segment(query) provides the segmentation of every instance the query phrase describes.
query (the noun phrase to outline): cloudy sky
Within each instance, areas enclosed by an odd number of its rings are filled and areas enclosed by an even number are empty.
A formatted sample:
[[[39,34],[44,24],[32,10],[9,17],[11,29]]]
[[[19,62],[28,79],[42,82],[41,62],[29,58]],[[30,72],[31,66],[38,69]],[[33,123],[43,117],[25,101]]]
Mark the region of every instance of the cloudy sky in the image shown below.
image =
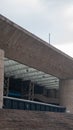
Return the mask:
[[[56,47],[73,57],[73,0],[0,0],[0,13],[26,29],[31,32],[33,33],[44,40],[48,42],[49,40],[49,33],[51,34],[50,38],[51,40],[51,44]]]

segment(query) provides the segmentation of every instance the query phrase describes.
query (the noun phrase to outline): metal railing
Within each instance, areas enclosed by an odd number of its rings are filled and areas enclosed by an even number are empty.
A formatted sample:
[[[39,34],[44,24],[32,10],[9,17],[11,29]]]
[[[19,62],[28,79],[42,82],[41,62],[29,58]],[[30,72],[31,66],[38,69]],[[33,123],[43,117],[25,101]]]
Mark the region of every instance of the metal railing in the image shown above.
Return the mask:
[[[8,109],[14,109],[27,110],[41,111],[45,111],[56,112],[65,112],[66,110],[66,108],[62,106],[54,105],[40,102],[33,101],[21,99],[9,97],[4,96],[4,104],[3,108]]]

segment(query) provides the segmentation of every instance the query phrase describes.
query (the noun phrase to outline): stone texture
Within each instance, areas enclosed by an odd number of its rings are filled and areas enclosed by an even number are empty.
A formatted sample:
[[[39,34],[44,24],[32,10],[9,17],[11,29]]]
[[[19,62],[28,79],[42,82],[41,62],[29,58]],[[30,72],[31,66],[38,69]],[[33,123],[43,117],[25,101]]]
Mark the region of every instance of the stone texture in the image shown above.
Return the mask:
[[[40,112],[27,111],[17,110],[2,110],[1,108],[0,113],[0,130],[73,130],[73,115],[65,113],[60,113]]]

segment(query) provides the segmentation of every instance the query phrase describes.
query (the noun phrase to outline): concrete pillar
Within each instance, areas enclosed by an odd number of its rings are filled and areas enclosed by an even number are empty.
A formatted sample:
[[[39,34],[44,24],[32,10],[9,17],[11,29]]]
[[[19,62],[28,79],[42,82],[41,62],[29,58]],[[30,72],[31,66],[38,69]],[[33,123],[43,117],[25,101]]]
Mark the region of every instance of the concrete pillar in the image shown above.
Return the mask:
[[[4,51],[2,50],[0,50],[0,108],[4,107],[3,106],[3,88],[4,84],[3,86],[4,82]]]
[[[67,110],[65,111],[72,113],[73,113],[73,79],[69,80],[60,80],[60,85],[59,83],[60,87],[60,105],[65,106]]]

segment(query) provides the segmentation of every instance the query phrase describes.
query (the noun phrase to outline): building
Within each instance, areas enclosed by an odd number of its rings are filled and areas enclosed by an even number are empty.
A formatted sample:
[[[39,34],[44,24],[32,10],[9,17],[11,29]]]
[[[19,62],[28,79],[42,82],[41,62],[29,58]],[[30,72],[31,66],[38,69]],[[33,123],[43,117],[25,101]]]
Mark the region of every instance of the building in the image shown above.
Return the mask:
[[[16,91],[19,93],[16,93],[15,97],[18,96],[24,99],[28,99],[33,100],[45,102],[55,104],[61,105],[65,107],[66,107],[67,111],[73,113],[73,65],[73,59],[59,50],[54,47],[26,30],[14,23],[8,19],[1,15],[0,16],[0,64],[0,108],[4,107],[3,106],[3,95],[7,96],[12,93],[13,95],[12,91]],[[17,85],[21,86],[21,84],[23,84],[22,86],[29,86],[25,88],[21,87],[23,89],[20,89]],[[22,91],[21,92],[21,93],[18,92]]]

